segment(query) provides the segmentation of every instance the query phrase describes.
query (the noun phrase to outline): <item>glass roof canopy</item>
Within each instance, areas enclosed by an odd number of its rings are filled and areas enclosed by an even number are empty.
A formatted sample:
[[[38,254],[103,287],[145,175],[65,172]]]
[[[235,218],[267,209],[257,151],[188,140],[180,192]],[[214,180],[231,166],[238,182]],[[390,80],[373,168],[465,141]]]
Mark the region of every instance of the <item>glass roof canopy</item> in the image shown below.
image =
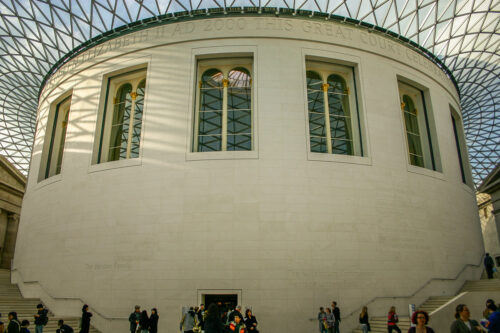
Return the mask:
[[[58,61],[78,46],[109,31],[137,21],[169,16],[178,12],[192,13],[196,11],[215,8],[225,12],[244,7],[249,7],[261,10],[274,7],[294,11],[308,11],[357,20],[355,24],[386,29],[394,36],[404,37],[431,52],[450,70],[457,82],[460,90],[463,119],[474,178],[477,186],[500,161],[500,1],[496,0],[0,0],[0,152],[25,174],[28,170],[36,123],[38,93],[45,76]]]

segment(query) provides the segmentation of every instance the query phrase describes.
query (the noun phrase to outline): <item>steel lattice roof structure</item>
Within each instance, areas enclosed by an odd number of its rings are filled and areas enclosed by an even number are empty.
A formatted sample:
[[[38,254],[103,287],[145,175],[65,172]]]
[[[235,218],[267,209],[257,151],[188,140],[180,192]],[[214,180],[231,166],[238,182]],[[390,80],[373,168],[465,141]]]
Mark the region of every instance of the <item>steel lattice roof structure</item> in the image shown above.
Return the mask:
[[[120,31],[145,21],[175,19],[180,15],[190,15],[212,9],[224,13],[237,9],[250,8],[259,12],[269,10],[306,11],[313,16],[317,13],[381,31],[404,40],[425,50],[439,62],[445,65],[454,76],[461,95],[461,103],[465,132],[475,181],[477,186],[500,161],[500,55],[500,0],[223,0],[0,0],[0,152],[25,174],[28,170],[36,124],[36,114],[39,91],[48,73],[52,73],[66,56],[83,44],[98,40],[114,31]]]

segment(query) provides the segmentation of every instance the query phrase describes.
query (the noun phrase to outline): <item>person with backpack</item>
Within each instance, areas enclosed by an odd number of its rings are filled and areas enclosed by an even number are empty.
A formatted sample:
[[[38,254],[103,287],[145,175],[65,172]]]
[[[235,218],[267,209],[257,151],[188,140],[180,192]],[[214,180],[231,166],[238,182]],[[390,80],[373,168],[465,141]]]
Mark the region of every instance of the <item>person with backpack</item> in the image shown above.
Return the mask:
[[[48,320],[48,312],[44,307],[41,303],[37,305],[37,314],[34,315],[35,321],[35,333],[43,333],[43,329],[46,324],[47,326]]]
[[[63,319],[61,319],[58,321],[58,325],[59,329],[56,330],[56,333],[74,333],[74,330],[69,326],[65,324]]]
[[[392,306],[388,314],[388,323],[387,321],[388,329],[388,333],[392,333],[393,330],[395,330],[399,333],[401,333],[401,331],[397,324],[399,321],[398,316],[396,313],[395,308],[396,307]]]
[[[15,312],[10,312],[8,315],[9,322],[6,333],[20,333],[20,324],[17,318],[17,313]]]
[[[28,320],[24,320],[21,322],[21,326],[20,333],[30,333],[30,330],[28,329],[29,325],[30,324]]]
[[[189,311],[184,315],[180,323],[180,330],[184,332],[185,333],[194,333],[193,329],[194,329],[196,323],[195,316],[194,308],[190,307]]]
[[[92,313],[88,312],[88,308],[89,308],[87,304],[85,304],[82,308],[82,315],[81,320],[80,333],[89,333],[90,327],[90,318],[92,317]]]

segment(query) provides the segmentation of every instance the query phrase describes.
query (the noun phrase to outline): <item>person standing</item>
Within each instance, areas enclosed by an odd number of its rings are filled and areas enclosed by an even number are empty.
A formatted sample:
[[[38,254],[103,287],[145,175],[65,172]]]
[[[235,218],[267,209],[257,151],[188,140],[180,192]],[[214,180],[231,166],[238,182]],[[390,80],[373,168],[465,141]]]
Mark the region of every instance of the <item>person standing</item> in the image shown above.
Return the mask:
[[[488,278],[488,279],[492,279],[493,277],[493,273],[494,263],[493,259],[488,253],[485,254],[484,263],[487,272]]]
[[[399,333],[401,333],[401,331],[397,324],[399,321],[398,315],[396,314],[396,310],[394,306],[392,306],[388,314],[388,319],[387,323],[388,327],[388,333],[390,333],[394,330],[395,330]]]
[[[244,322],[246,326],[247,330],[247,332],[252,333],[259,333],[259,331],[257,329],[258,321],[257,323],[256,317],[255,317],[250,309],[247,309],[245,312],[246,318]]]
[[[200,304],[200,306],[196,312],[196,314],[198,325],[201,331],[205,330],[204,329],[204,314],[205,310],[204,308],[204,304]]]
[[[143,333],[149,333],[149,329],[148,331],[149,325],[149,320],[146,309],[141,312],[141,315],[139,321],[140,332]]]
[[[326,308],[327,325],[327,329],[329,333],[334,333],[335,328],[335,317],[330,308]]]
[[[83,304],[85,305],[82,308],[81,326],[80,333],[89,333],[90,327],[90,322],[92,315],[93,314],[89,312],[88,309],[89,308],[87,304]]]
[[[333,301],[332,304],[332,311],[335,317],[335,333],[340,333],[340,332],[339,328],[341,319],[340,316],[340,310],[338,306],[336,301]]]
[[[363,333],[368,333],[368,331],[372,331],[371,330],[369,322],[369,318],[367,308],[366,306],[363,306],[362,310],[360,314],[359,319],[360,326],[363,331]]]
[[[195,315],[194,308],[190,307],[189,311],[184,315],[181,321],[180,326],[180,330],[184,332],[185,333],[194,333],[195,319]]]
[[[5,326],[3,322],[1,320],[0,323],[0,333],[4,333],[5,329]],[[0,317],[1,319],[1,315],[0,313]]]
[[[234,316],[234,321],[231,321],[229,325],[229,330],[230,332],[239,333],[247,333],[246,327],[241,318],[241,316],[237,315]]]
[[[323,307],[320,307],[320,310],[317,317],[319,326],[319,332],[322,333],[328,333],[327,326],[327,316],[325,312]]]
[[[43,333],[43,329],[44,327],[48,322],[48,312],[41,303],[37,305],[37,314],[34,315],[35,321],[35,333]]]
[[[470,313],[468,307],[464,304],[459,304],[456,308],[455,316],[456,320],[452,324],[450,328],[450,333],[470,333],[483,332],[483,331],[477,321],[470,319]]]
[[[130,331],[131,333],[135,333],[137,328],[137,326],[139,323],[141,313],[140,312],[140,307],[139,305],[135,305],[135,309],[134,312],[131,313],[128,320],[129,320],[130,326]]]
[[[213,303],[211,304],[210,304],[207,310],[207,315],[206,315],[204,323],[205,333],[223,333],[223,326],[220,313],[219,312],[219,307]]]
[[[417,326],[410,327],[408,331],[408,333],[435,333],[433,329],[432,328],[427,326],[429,320],[429,316],[426,311],[419,310],[413,313],[411,320],[411,322]]]
[[[152,308],[154,309],[151,309],[151,315],[149,321],[149,332],[152,333],[157,333],[158,331],[158,322],[159,318],[158,313],[156,308]]]
[[[9,324],[8,325],[7,329],[7,333],[20,333],[20,324],[17,318],[17,313],[15,312],[10,312],[8,315]]]

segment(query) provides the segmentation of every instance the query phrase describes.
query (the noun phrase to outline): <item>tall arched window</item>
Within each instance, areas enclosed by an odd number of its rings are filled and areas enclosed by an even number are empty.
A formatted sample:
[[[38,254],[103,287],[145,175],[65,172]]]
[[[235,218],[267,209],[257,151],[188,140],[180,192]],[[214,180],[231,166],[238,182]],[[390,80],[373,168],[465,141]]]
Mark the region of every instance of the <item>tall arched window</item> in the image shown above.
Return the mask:
[[[252,150],[252,109],[251,64],[240,65],[230,61],[226,65],[223,61],[212,68],[210,61],[206,65],[202,62],[199,63],[199,85],[197,97],[198,103],[196,114],[193,147],[193,151],[201,152],[220,151],[247,151]]]
[[[107,99],[103,112],[101,135],[97,163],[135,158],[139,157],[144,103],[146,83],[146,69],[139,69],[133,71],[109,77],[106,91]]]
[[[306,72],[308,107],[310,152],[349,155],[362,155],[362,148],[356,97],[351,95],[350,85],[354,85],[352,70],[346,67],[311,62],[307,62],[308,68]],[[353,108],[357,111],[354,118],[351,111]]]
[[[413,101],[409,95],[403,95],[403,102],[402,106],[404,114],[404,118],[406,131],[408,148],[409,151],[410,163],[417,166],[424,167],[424,160],[421,141],[417,115],[417,110]]]
[[[435,132],[434,119],[432,113],[426,104],[424,91],[403,82],[398,82],[399,94],[400,99],[402,116],[404,124],[405,136],[408,152],[408,162],[412,165],[438,171],[440,171],[441,167],[439,155],[439,149]]]
[[[42,152],[42,164],[39,175],[39,181],[61,173],[64,151],[71,101],[71,95],[56,103],[50,109],[47,124],[44,146]]]

